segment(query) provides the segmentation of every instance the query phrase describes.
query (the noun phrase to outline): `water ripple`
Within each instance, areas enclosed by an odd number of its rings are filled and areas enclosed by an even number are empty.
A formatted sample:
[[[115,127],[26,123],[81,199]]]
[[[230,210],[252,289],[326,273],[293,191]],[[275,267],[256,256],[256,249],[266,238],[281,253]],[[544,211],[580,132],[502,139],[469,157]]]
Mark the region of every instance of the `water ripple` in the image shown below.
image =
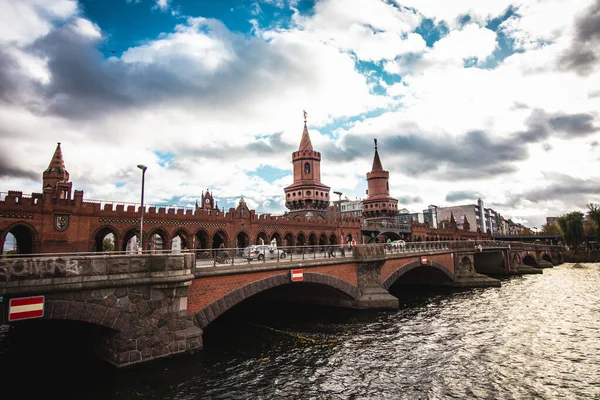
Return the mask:
[[[458,291],[443,290],[422,292],[401,288],[399,293],[401,309],[396,312],[380,312],[310,308],[278,313],[264,311],[247,318],[244,313],[215,321],[215,332],[205,331],[206,348],[198,354],[161,361],[138,368],[112,373],[99,374],[88,382],[87,391],[79,392],[77,398],[88,399],[295,399],[407,399],[411,400],[464,399],[600,399],[600,264],[586,264],[584,268],[573,268],[571,263],[548,269],[542,274],[504,279],[501,287]]]

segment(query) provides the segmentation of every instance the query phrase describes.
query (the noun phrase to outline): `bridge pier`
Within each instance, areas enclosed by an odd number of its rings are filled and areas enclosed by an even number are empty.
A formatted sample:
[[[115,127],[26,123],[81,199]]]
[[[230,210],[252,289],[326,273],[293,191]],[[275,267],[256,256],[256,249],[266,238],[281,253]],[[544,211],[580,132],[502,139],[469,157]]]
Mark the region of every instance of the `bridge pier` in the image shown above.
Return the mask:
[[[485,275],[477,273],[475,270],[475,250],[466,251],[457,251],[454,255],[455,281],[448,284],[448,286],[459,287],[501,287],[501,282],[497,279],[491,278]]]
[[[104,330],[96,348],[98,356],[116,367],[123,367],[164,357],[196,351],[203,347],[202,336],[203,330],[193,324],[193,316],[187,314],[187,285],[176,284],[174,285],[135,287],[115,291],[114,296],[123,295],[116,302],[123,302],[122,306],[126,311],[116,322],[114,326],[115,330]]]
[[[9,258],[0,260],[0,293],[4,298],[4,302],[0,303],[0,324],[8,322],[9,309],[6,305],[10,299],[33,296],[44,296],[44,312],[41,319],[78,321],[97,326],[94,347],[99,357],[117,367],[124,367],[173,355],[196,351],[202,348],[202,329],[194,325],[192,316],[187,313],[189,286],[194,278],[191,269],[194,260],[192,254],[164,255],[118,255],[30,258]],[[19,324],[23,321],[13,321],[9,324]]]
[[[379,283],[382,267],[385,261],[374,261],[372,262],[364,262],[359,264],[357,272],[358,276],[358,284],[360,296],[357,300],[352,301],[354,308],[363,309],[399,309],[399,299],[392,295]]]

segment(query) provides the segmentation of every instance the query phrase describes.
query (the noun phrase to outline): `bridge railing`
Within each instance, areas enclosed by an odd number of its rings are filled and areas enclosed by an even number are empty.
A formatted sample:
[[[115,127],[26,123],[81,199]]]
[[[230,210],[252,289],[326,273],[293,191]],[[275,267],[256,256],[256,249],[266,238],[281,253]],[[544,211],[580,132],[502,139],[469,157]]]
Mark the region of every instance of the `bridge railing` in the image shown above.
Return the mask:
[[[352,246],[346,245],[317,245],[295,246],[265,246],[252,246],[244,248],[230,248],[202,249],[190,250],[194,253],[196,261],[196,267],[211,267],[223,265],[242,265],[279,262],[294,261],[334,258],[346,258],[351,259],[355,257]]]

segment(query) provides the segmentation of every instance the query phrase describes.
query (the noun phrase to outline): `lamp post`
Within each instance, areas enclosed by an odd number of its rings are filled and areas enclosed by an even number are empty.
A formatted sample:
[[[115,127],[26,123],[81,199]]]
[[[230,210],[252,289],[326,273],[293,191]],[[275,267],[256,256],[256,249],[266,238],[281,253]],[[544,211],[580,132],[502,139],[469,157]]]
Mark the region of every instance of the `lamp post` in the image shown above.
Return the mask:
[[[342,219],[341,202],[341,198],[342,192],[336,191],[333,193],[339,196],[339,218],[340,238],[340,243],[343,247],[344,241],[342,230]]]
[[[143,252],[143,227],[144,205],[144,193],[145,173],[147,169],[148,168],[144,165],[140,164],[136,166],[142,170],[142,177],[141,198],[141,205],[140,210],[141,208],[140,225],[140,246],[139,246],[142,252]]]

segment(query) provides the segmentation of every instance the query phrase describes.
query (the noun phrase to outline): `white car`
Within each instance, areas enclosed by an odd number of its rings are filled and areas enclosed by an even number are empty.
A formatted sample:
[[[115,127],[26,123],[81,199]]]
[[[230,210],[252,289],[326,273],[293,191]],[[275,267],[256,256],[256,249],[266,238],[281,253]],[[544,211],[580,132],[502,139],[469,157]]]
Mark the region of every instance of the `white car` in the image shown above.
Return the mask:
[[[394,249],[404,249],[406,246],[406,242],[403,240],[395,240],[390,243],[390,247]]]
[[[253,245],[245,248],[243,252],[243,256],[249,261],[257,259],[261,261],[265,259],[283,259],[287,257],[285,251],[273,246],[267,245]]]

